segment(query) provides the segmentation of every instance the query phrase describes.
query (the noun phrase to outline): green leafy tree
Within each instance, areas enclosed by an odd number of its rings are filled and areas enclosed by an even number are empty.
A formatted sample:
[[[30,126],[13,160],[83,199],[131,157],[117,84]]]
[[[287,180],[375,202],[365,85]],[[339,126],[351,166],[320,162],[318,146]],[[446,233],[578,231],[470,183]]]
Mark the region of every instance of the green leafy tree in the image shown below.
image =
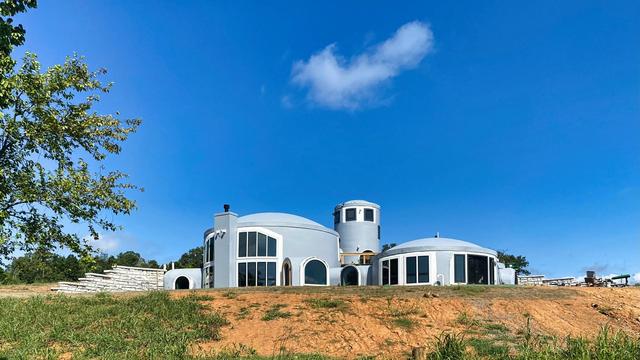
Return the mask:
[[[179,259],[175,264],[176,267],[181,268],[202,268],[203,264],[203,247],[199,246],[199,247],[194,248],[181,255]]]
[[[65,230],[65,224],[74,223],[86,224],[88,232],[97,239],[99,230],[114,231],[120,228],[113,220],[113,215],[128,214],[135,208],[135,203],[126,196],[129,191],[138,188],[126,181],[127,175],[119,171],[108,171],[103,162],[110,155],[117,155],[121,150],[121,143],[140,126],[140,119],[121,120],[119,114],[100,114],[93,109],[101,95],[109,92],[112,84],[101,81],[106,70],[91,71],[82,57],[74,55],[60,65],[55,65],[43,70],[35,54],[27,53],[19,67],[10,55],[13,48],[23,43],[25,31],[20,25],[14,26],[11,16],[37,5],[35,1],[6,0],[0,4],[0,160],[0,260],[17,249],[29,252],[38,249],[50,250],[64,246],[88,261],[92,250],[87,241],[78,235]]]
[[[16,62],[10,56],[14,47],[22,45],[25,39],[25,30],[21,24],[13,25],[13,18],[16,14],[24,12],[29,8],[34,8],[38,5],[36,0],[5,0],[0,3],[0,75],[3,82],[10,77]],[[12,88],[3,83],[0,87],[0,108],[4,109],[9,104],[12,92]]]
[[[529,275],[530,271],[526,269],[529,265],[529,261],[526,260],[526,257],[518,255],[518,256],[505,253],[504,251],[498,251],[498,260],[509,267],[515,269],[516,274],[525,275]]]
[[[392,248],[396,246],[398,244],[394,243],[390,243],[388,244],[384,244],[382,248],[382,252],[383,252]]]
[[[121,253],[116,256],[114,263],[118,265],[126,266],[139,267],[146,267],[146,262],[144,258],[138,253],[133,251],[127,251]]]

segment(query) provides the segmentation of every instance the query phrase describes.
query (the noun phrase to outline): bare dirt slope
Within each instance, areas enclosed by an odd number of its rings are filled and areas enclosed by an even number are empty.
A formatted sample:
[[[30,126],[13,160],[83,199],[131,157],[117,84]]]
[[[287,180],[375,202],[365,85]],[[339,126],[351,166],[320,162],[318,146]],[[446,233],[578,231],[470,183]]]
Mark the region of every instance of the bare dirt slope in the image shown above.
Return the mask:
[[[27,297],[35,295],[46,295],[52,293],[51,288],[56,286],[56,283],[46,283],[42,284],[33,284],[11,285],[0,285],[0,297]]]
[[[355,358],[366,355],[373,355],[384,358],[400,358],[417,346],[429,346],[435,337],[445,332],[463,333],[465,337],[491,337],[500,341],[515,339],[529,329],[533,334],[558,336],[593,336],[604,325],[640,336],[640,289],[521,287],[516,288],[486,287],[428,287],[390,288],[369,287],[365,288],[296,288],[264,290],[202,291],[197,294],[211,296],[205,303],[209,309],[223,313],[231,323],[223,329],[221,341],[199,344],[193,348],[193,353],[216,351],[225,349],[252,348],[262,355],[276,354],[283,348],[296,353],[321,353],[343,358]],[[187,292],[175,292],[174,296],[184,296]]]

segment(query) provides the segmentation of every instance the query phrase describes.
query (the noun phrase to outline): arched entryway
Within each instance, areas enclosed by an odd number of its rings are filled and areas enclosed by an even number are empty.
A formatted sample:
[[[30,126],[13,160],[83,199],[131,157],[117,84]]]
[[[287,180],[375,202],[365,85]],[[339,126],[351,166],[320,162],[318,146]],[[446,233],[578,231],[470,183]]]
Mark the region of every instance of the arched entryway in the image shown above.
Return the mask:
[[[281,285],[286,286],[291,286],[292,272],[292,268],[290,263],[287,259],[283,264],[281,278]]]
[[[358,286],[359,284],[359,272],[357,268],[353,266],[347,266],[342,269],[341,274],[341,285],[344,286]]]
[[[329,285],[328,265],[322,261],[318,259],[311,259],[303,263],[303,268],[302,285]]]
[[[184,276],[178,276],[180,277],[176,278],[174,285],[176,285],[173,287],[177,290],[184,289],[189,289],[190,287],[190,282],[188,278]]]

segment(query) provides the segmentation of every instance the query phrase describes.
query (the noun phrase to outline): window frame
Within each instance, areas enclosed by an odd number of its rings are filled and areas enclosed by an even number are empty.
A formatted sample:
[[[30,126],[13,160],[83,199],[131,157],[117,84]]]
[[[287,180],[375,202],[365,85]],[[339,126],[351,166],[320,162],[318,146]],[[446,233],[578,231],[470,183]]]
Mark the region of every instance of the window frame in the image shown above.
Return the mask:
[[[487,263],[488,277],[487,284],[477,284],[480,285],[491,285],[490,281],[491,273],[491,259],[493,259],[495,264],[493,270],[494,272],[498,261],[497,256],[485,253],[475,252],[454,252],[451,259],[450,272],[450,284],[461,284],[468,285],[468,255],[480,256],[487,257]],[[460,255],[464,256],[464,260],[465,282],[455,282],[455,255]],[[497,281],[497,271],[494,275],[494,281]]]
[[[396,286],[405,284],[404,277],[404,263],[402,260],[401,262],[402,256],[390,256],[379,260],[379,284],[383,286]],[[397,261],[397,272],[396,277],[398,282],[394,284],[391,283],[392,276],[391,275],[391,265],[393,260]],[[388,280],[388,284],[384,284],[384,262],[388,262],[388,274],[387,276]]]
[[[260,227],[242,227],[237,229],[236,234],[235,257],[236,261],[242,261],[256,259],[265,260],[263,261],[279,260],[283,251],[283,239],[282,235],[268,229]],[[255,256],[249,256],[249,233],[254,232],[256,233],[255,252]],[[246,246],[246,256],[240,256],[240,233],[247,233],[246,238],[247,243]],[[259,242],[260,234],[264,235],[266,243],[265,256],[259,256]],[[270,239],[275,240],[275,255],[271,255],[270,248],[271,243]]]
[[[345,223],[348,222],[353,222],[357,221],[357,208],[355,207],[351,207],[353,208],[345,208],[344,213],[345,211]],[[353,212],[353,219],[350,219],[349,216],[350,212]]]
[[[371,222],[375,223],[375,210],[372,208],[364,208],[363,215],[363,221],[366,222]],[[371,215],[371,220],[368,220],[367,217],[367,213],[370,213]]]
[[[319,258],[315,257],[311,257],[304,260],[300,265],[300,282],[301,286],[330,286],[330,276],[329,267],[327,262]],[[325,269],[326,279],[326,284],[306,284],[306,275],[305,271],[308,264],[315,260],[320,261],[324,265]]]
[[[249,259],[247,260],[238,261],[236,267],[236,287],[265,287],[280,286],[280,282],[278,276],[278,268],[279,262],[271,259]],[[260,268],[262,268],[260,264],[264,264],[264,285],[258,285]],[[269,285],[270,266],[271,262],[274,271],[275,283],[274,285]],[[251,286],[249,282],[249,269],[255,269],[254,280]],[[240,279],[241,267],[244,269],[245,279],[244,285],[241,285]]]

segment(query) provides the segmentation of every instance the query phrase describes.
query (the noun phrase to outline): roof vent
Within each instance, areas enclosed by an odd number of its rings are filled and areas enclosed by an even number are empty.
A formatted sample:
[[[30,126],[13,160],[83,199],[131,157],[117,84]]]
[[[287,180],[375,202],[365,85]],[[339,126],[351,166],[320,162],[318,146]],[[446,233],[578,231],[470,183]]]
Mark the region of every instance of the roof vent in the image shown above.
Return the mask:
[[[230,208],[230,205],[229,204],[225,204],[223,206],[224,208],[224,212],[229,212]]]

